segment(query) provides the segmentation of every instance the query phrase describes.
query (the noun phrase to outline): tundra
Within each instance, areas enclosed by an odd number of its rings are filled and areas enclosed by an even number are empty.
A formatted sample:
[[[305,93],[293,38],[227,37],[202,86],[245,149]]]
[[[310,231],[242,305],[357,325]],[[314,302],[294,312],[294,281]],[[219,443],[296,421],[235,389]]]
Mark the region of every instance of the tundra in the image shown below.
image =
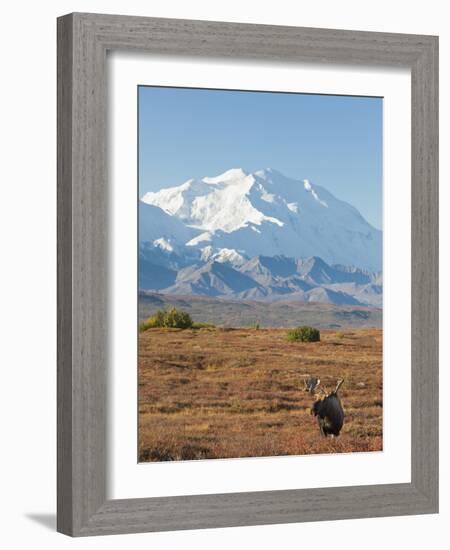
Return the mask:
[[[339,389],[345,380],[341,379],[338,382],[334,391],[330,393],[327,393],[322,390],[322,396],[317,399],[314,404],[311,413],[318,418],[318,421],[321,435],[325,437],[329,435],[334,436],[339,436],[341,430],[344,422],[344,411],[340,400],[338,394]]]

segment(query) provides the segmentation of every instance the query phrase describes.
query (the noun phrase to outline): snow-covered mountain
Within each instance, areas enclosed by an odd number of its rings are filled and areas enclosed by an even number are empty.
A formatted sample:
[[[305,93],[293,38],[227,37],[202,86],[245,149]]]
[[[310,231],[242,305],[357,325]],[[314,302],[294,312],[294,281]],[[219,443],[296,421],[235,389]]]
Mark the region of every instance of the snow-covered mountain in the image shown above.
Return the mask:
[[[140,242],[153,244],[170,252],[190,249],[191,253],[221,262],[232,256],[242,263],[256,256],[282,256],[298,258],[319,257],[329,264],[341,264],[380,272],[382,265],[382,233],[370,225],[353,206],[336,198],[323,187],[313,185],[310,181],[289,179],[274,169],[267,169],[248,174],[238,167],[215,177],[188,180],[181,185],[146,194],[141,198],[140,213]]]
[[[140,257],[139,266],[139,285],[141,289],[176,295],[199,295],[225,298],[272,301],[287,300],[340,304],[382,306],[382,234],[365,221],[358,211],[349,204],[339,200],[323,188],[311,184],[308,180],[298,181],[287,178],[275,170],[269,169],[249,174],[240,169],[232,169],[219,176],[187,181],[179,186],[144,195],[139,204]]]
[[[171,252],[176,249],[183,248],[186,243],[200,233],[185,224],[177,218],[168,214],[161,208],[139,201],[139,244],[150,243],[159,248]]]

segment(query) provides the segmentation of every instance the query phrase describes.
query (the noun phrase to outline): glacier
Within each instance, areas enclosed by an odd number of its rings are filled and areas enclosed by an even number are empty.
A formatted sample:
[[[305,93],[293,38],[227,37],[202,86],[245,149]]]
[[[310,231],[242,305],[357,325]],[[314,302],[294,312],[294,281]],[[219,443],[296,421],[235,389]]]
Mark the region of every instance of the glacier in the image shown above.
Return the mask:
[[[233,168],[217,176],[208,176],[198,179],[190,179],[179,185],[144,194],[140,201],[139,224],[139,244],[149,243],[172,252],[224,261],[231,257],[243,259],[261,256],[283,256],[293,258],[305,258],[318,257],[330,265],[339,264],[379,273],[382,269],[382,232],[369,224],[355,207],[337,198],[324,187],[315,184],[309,179],[291,179],[272,167],[248,173],[241,168]]]

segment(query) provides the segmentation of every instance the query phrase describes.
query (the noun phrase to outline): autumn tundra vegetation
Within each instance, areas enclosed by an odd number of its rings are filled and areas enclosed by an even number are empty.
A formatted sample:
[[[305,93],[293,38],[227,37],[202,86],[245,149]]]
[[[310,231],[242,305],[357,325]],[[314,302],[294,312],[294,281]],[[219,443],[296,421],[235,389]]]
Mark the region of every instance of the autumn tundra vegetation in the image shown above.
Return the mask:
[[[160,461],[378,451],[382,450],[382,330],[378,328],[319,329],[309,326],[286,328],[262,327],[258,320],[246,327],[228,327],[194,321],[188,313],[176,308],[158,311],[140,323],[139,348],[139,461]]]

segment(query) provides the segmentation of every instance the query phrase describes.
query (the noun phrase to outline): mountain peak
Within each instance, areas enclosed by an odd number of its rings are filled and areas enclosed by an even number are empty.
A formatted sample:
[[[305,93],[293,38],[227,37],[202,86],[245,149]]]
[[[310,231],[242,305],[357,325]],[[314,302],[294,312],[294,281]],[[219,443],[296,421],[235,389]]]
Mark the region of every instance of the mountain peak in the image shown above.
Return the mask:
[[[248,176],[248,175],[243,169],[238,167],[239,168],[232,168],[217,176],[211,177],[203,177],[203,181],[207,183],[217,183],[226,182],[234,180],[240,180]]]
[[[311,265],[318,265],[322,266],[326,265],[326,263],[321,257],[317,256],[312,256],[310,257],[305,259],[303,263],[307,263]]]
[[[181,185],[148,193],[142,198],[142,202],[161,209],[178,225],[183,224],[190,237],[179,244],[200,249],[208,245],[216,252],[222,249],[221,256],[225,260],[233,249],[245,257],[286,255],[306,258],[317,255],[330,264],[354,265],[372,270],[381,269],[382,233],[369,225],[354,207],[336,198],[323,187],[314,185],[307,179],[294,179],[285,176],[273,168],[267,168],[250,173],[237,166],[217,176],[190,180]],[[152,238],[152,242],[161,237],[171,237],[173,232],[168,228]],[[177,244],[173,238],[170,243]]]
[[[261,169],[254,172],[254,175],[259,177],[263,179],[267,179],[274,176],[282,176],[282,174],[277,170],[273,168],[269,167],[266,168],[262,169]]]

